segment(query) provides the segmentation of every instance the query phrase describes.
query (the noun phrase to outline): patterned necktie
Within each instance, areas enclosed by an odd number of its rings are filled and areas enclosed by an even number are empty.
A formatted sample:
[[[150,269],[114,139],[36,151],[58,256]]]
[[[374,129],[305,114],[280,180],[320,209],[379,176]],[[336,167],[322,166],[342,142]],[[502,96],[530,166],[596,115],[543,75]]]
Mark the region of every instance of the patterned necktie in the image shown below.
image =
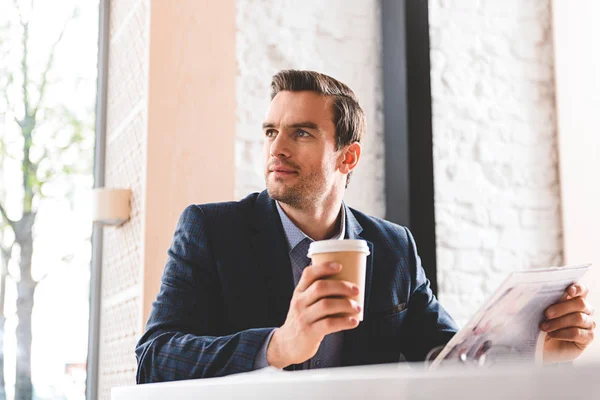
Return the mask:
[[[307,255],[309,247],[312,242],[312,240],[308,238],[304,238],[290,253],[290,257],[292,265],[293,271],[294,283],[296,287],[301,277],[303,271],[305,267],[309,265],[311,261]]]

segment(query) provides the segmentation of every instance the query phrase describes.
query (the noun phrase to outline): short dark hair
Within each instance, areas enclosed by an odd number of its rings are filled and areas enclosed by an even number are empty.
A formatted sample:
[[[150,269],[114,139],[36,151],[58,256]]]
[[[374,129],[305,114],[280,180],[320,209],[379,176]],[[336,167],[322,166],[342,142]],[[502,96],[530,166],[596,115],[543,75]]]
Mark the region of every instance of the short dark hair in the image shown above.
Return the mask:
[[[282,70],[273,76],[271,84],[271,100],[281,91],[313,91],[333,99],[333,122],[335,126],[336,150],[352,143],[361,141],[366,132],[366,118],[355,94],[347,85],[327,75],[315,71],[297,70]],[[347,177],[346,188],[350,179],[351,172]]]

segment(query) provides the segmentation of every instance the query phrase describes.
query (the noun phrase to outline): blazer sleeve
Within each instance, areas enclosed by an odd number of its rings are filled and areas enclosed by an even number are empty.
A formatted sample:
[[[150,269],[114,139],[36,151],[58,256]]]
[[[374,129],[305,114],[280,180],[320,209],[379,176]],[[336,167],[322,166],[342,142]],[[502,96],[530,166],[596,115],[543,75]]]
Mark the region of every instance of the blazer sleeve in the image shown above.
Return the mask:
[[[211,251],[208,231],[210,227],[204,212],[200,206],[189,206],[180,217],[168,255],[168,259],[163,274],[159,293],[152,307],[146,327],[146,331],[137,344],[135,351],[138,365],[136,383],[146,383],[221,376],[252,370],[257,355],[273,328],[251,329],[228,335],[222,336],[224,314],[218,273]]]
[[[454,321],[447,311],[442,307],[431,290],[429,280],[426,276],[418,254],[414,238],[408,229],[405,228],[408,240],[408,256],[413,289],[408,303],[407,326],[407,343],[411,344],[404,349],[403,354],[408,361],[424,361],[429,351],[450,341],[458,329]]]

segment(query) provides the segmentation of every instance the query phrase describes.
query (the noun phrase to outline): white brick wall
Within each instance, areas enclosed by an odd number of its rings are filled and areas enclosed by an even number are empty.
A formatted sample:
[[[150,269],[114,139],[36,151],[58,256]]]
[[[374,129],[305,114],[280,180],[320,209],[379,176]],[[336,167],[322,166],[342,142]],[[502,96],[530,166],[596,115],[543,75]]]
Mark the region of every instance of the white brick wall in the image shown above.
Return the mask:
[[[462,325],[506,275],[508,271],[519,268],[554,265],[562,263],[560,203],[557,163],[550,0],[429,0],[432,76],[435,185],[435,202],[437,225],[439,290],[442,303]]]
[[[368,131],[364,146],[364,153],[346,195],[346,200],[348,204],[372,215],[381,216],[385,215],[384,192],[384,156],[381,105],[382,101],[381,82],[381,56],[380,9],[378,0],[282,0],[274,1],[254,0],[237,0],[237,29],[236,46],[238,69],[237,92],[236,179],[236,197],[240,198],[251,192],[264,190],[261,123],[269,103],[270,78],[280,69],[310,69],[325,73],[343,81],[355,91],[367,115]]]
[[[135,345],[142,333],[140,323],[142,308],[141,302],[142,282],[143,200],[144,170],[146,163],[145,153],[148,94],[148,62],[149,18],[150,0],[110,0],[109,50],[108,57],[106,155],[105,183],[107,187],[131,188],[132,192],[130,221],[119,227],[105,227],[103,231],[102,279],[99,344],[98,399],[109,400],[111,387],[134,385],[137,366],[134,351]]]

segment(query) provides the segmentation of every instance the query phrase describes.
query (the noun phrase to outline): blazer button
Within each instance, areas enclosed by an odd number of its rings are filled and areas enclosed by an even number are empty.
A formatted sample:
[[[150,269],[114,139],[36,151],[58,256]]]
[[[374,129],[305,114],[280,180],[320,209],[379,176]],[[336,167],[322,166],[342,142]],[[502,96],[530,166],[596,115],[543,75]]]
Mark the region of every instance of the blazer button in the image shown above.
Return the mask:
[[[317,360],[315,364],[315,365],[317,368],[321,367],[321,361],[319,360]]]

